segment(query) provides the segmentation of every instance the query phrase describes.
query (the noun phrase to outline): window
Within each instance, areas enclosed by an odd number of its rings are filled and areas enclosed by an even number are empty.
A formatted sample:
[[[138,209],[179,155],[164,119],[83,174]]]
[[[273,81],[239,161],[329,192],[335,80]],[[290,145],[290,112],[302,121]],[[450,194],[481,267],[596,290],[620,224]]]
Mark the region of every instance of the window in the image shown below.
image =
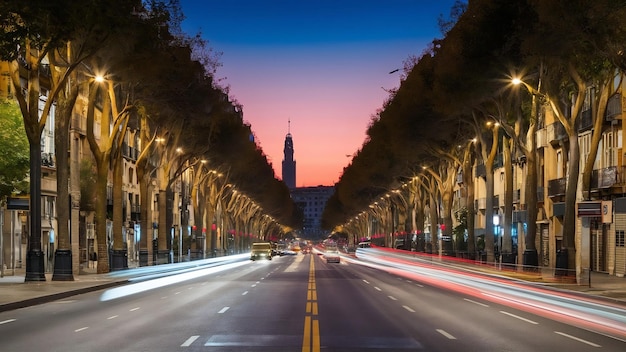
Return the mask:
[[[620,230],[616,231],[616,247],[625,247],[625,231],[623,230]]]

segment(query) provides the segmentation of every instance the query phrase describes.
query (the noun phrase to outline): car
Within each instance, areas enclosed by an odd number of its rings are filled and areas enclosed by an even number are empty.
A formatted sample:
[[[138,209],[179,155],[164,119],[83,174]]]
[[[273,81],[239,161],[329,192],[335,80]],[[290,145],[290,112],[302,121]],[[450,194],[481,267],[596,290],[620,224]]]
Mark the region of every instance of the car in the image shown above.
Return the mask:
[[[371,248],[371,242],[369,241],[365,241],[358,243],[358,248]]]
[[[253,243],[250,255],[250,260],[254,261],[258,259],[263,259],[272,260],[272,250],[271,243],[267,242],[256,242],[258,243]]]
[[[340,257],[338,249],[335,247],[328,247],[325,249],[324,258],[327,263],[339,263],[340,261]]]

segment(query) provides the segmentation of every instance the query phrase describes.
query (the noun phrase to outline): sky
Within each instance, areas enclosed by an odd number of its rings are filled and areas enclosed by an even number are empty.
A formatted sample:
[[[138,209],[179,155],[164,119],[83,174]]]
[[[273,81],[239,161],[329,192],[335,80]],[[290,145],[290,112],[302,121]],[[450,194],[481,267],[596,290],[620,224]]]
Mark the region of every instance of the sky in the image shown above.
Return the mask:
[[[230,98],[243,105],[243,120],[250,124],[258,143],[272,165],[278,179],[282,179],[282,163],[285,136],[289,132],[293,137],[297,187],[331,186],[336,183],[356,152],[363,146],[370,121],[389,96],[388,91],[399,86],[405,61],[412,56],[419,57],[434,39],[443,37],[437,24],[440,14],[448,19],[453,0],[180,0],[185,19],[181,28],[189,35],[200,33],[214,51],[220,54],[220,66],[216,74],[221,86],[228,87]]]

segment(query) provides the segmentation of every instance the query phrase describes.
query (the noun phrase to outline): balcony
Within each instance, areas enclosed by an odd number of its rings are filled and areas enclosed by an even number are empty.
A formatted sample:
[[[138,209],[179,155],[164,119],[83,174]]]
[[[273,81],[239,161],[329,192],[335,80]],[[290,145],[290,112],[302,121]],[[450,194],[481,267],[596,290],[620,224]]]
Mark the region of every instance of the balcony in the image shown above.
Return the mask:
[[[527,211],[525,210],[515,210],[517,211],[513,211],[512,218],[512,222],[515,223],[523,223],[527,222]]]
[[[71,130],[77,132],[82,135],[86,135],[86,119],[81,116],[81,115],[77,113],[73,113],[72,115],[71,122]]]
[[[486,208],[486,198],[480,198],[475,200],[475,209],[478,210],[485,210]]]
[[[619,93],[615,93],[608,99],[606,112],[605,113],[605,120],[611,122],[616,121],[620,119],[622,112],[622,95]]]
[[[548,142],[554,147],[558,147],[559,143],[568,139],[564,126],[560,122],[556,122],[547,126],[546,131],[546,137]]]
[[[565,195],[566,187],[566,178],[558,178],[560,179],[556,179],[550,180],[548,182],[548,196],[551,198],[559,196],[563,196]]]
[[[131,147],[127,144],[128,143],[123,142],[122,147],[122,154],[124,158],[131,160],[136,161],[138,156],[138,152],[137,148]]]
[[[537,130],[536,135],[536,145],[537,149],[544,148],[548,146],[547,137],[547,130],[544,128],[542,128]]]
[[[517,189],[513,191],[513,203],[515,204],[520,202],[521,192],[521,190],[519,189]]]
[[[475,209],[478,210],[485,210],[486,208],[486,198],[480,198],[475,200]],[[499,195],[493,196],[493,209],[497,209],[500,205],[499,200],[499,196],[497,196]]]
[[[589,108],[589,109],[582,111],[578,121],[578,132],[584,132],[592,129],[594,123],[593,118],[592,109]]]
[[[595,190],[609,188],[618,183],[619,179],[618,171],[616,166],[611,166],[613,167],[609,167],[592,171],[590,189]]]
[[[486,168],[484,164],[483,163],[479,163],[481,164],[476,165],[474,169],[474,173],[475,177],[486,177]]]

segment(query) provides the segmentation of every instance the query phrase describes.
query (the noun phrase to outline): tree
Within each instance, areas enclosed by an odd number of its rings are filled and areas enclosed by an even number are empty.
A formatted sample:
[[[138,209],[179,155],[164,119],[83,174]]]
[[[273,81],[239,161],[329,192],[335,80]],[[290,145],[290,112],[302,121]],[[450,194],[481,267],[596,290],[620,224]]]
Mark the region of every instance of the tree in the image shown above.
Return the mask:
[[[136,3],[131,1],[118,1],[113,4],[109,1],[94,0],[87,6],[78,2],[71,2],[61,6],[52,2],[41,0],[30,1],[28,7],[20,0],[7,0],[0,3],[0,21],[4,29],[0,36],[0,59],[8,61],[10,68],[9,74],[14,87],[14,93],[21,110],[29,143],[30,155],[30,236],[26,267],[25,281],[45,281],[43,253],[41,249],[41,135],[53,105],[71,74],[81,62],[93,54],[105,43],[109,33],[117,28],[121,13],[129,13]],[[48,93],[40,107],[40,98],[43,84],[47,89]],[[68,55],[67,51],[70,41],[75,49]],[[21,77],[25,77],[25,92],[22,91]]]
[[[609,94],[613,91],[613,81],[616,72],[615,65],[619,65],[623,56],[623,42],[625,38],[626,28],[621,20],[626,12],[626,7],[623,1],[605,1],[583,2],[553,1],[549,2],[530,1],[536,13],[537,20],[524,39],[523,53],[529,63],[540,64],[544,67],[541,93],[558,121],[562,124],[568,136],[567,140],[562,141],[562,149],[567,153],[567,178],[565,200],[565,212],[563,220],[563,243],[561,251],[562,257],[557,259],[557,267],[561,268],[576,269],[577,278],[581,273],[580,251],[575,240],[576,224],[576,206],[580,173],[579,121],[584,110],[592,107],[594,125],[590,143],[590,158],[586,159],[582,174],[584,187],[588,187],[596,153],[602,132],[602,122]],[[590,87],[594,87],[597,93],[594,97],[590,97]],[[619,48],[614,44],[621,41]]]
[[[22,116],[18,106],[12,101],[4,99],[0,99],[0,153],[3,157],[0,160],[0,200],[5,198],[14,194],[26,194],[28,191],[28,178],[29,164],[28,141],[24,132],[24,128]]]

